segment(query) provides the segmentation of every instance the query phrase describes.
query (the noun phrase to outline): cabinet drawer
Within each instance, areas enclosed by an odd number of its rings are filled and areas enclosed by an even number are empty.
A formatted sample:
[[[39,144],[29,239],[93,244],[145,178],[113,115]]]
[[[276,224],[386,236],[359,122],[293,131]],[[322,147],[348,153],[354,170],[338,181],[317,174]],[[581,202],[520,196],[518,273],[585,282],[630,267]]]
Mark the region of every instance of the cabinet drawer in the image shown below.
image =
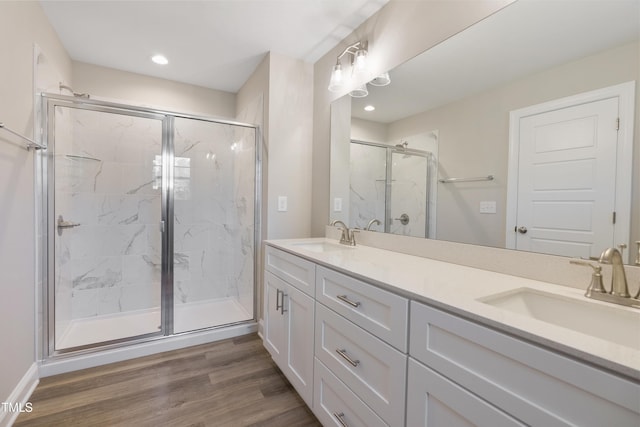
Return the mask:
[[[619,377],[578,361],[416,302],[411,302],[410,349],[411,356],[499,408],[507,408],[510,414],[529,425],[560,426],[574,425],[587,426],[638,426],[640,419],[640,383]]]
[[[404,426],[404,409],[406,366],[406,356],[329,309],[321,304],[316,304],[316,336],[315,355],[323,363],[387,423],[394,426]]]
[[[501,427],[521,427],[525,425],[496,408],[432,370],[409,358],[408,378],[407,413],[407,426],[416,427],[449,427],[453,426],[462,427],[482,426]]]
[[[320,422],[325,426],[335,426],[342,427],[339,417],[348,427],[388,427],[388,425],[381,419],[367,406],[327,368],[319,361],[319,360],[315,359],[314,378],[315,385],[314,396],[314,412]]]
[[[404,298],[343,274],[318,266],[316,270],[316,299],[340,314],[403,352],[407,352],[408,299]]]
[[[316,267],[314,263],[270,246],[266,246],[265,257],[265,268],[269,271],[310,296],[315,298],[315,269]]]

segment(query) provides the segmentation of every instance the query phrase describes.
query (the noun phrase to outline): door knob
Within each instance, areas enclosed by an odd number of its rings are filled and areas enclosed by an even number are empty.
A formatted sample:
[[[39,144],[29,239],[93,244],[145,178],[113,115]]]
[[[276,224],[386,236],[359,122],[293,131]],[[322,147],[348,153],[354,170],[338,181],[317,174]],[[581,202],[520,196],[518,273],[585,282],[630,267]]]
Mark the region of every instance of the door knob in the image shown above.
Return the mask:
[[[527,229],[526,227],[522,226],[520,227],[515,227],[517,228],[513,231],[516,231],[522,234],[526,234],[528,230]]]

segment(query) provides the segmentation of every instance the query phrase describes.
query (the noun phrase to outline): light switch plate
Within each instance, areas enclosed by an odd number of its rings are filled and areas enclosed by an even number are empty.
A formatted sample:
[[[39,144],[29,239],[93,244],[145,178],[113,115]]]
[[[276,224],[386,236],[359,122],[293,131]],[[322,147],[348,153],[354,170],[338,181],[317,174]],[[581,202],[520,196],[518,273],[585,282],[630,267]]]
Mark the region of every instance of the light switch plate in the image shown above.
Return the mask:
[[[279,212],[283,212],[287,211],[287,196],[279,196],[278,199],[278,210]]]
[[[342,198],[334,198],[334,212],[342,212]]]
[[[496,214],[496,201],[481,201],[480,204],[480,210],[479,208],[480,213],[487,214]]]

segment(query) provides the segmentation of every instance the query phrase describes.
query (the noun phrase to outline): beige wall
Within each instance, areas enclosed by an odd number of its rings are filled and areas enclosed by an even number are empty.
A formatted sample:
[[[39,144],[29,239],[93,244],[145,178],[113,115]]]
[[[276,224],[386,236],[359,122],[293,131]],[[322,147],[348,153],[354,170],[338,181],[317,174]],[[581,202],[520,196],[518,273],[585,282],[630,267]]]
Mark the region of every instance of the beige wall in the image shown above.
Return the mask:
[[[271,52],[269,87],[269,118],[268,131],[269,135],[268,158],[269,167],[267,204],[268,204],[267,235],[269,239],[301,237],[309,237],[311,232],[310,222],[311,218],[312,122],[313,98],[313,65],[308,63]],[[277,205],[279,196],[286,196],[288,200],[287,212],[278,212]]]
[[[342,93],[334,94],[327,90],[331,69],[335,62],[337,55],[349,44],[361,40],[368,40],[371,67],[369,74],[363,77],[364,82],[387,70],[391,69],[496,11],[513,1],[509,0],[410,1],[391,0],[388,4],[314,64],[313,156],[313,167],[312,234],[316,236],[324,235],[324,227],[329,221],[329,175],[330,153],[330,105],[332,101],[347,93],[349,88]]]
[[[34,179],[33,153],[10,143],[21,141],[0,129],[0,295],[0,345],[2,349],[0,368],[0,402],[5,402],[35,361],[35,288]],[[33,84],[33,43],[38,44],[58,73],[65,78],[71,79],[71,61],[37,2],[0,2],[0,51],[2,55],[0,66],[0,121],[12,129],[28,136],[33,136],[34,103]],[[0,412],[0,425],[5,414]]]
[[[228,119],[234,119],[236,111],[236,95],[231,93],[129,72],[73,61],[73,88],[75,92],[88,93],[94,98],[112,101],[151,107],[185,113]]]
[[[580,93],[634,80],[638,74],[639,43],[632,43],[564,64],[444,106],[390,124],[388,131],[391,140],[435,129],[439,129],[439,177],[495,175],[495,181],[475,186],[470,189],[443,185],[439,185],[437,209],[437,238],[450,241],[504,247],[506,230],[506,197],[509,133],[509,111]],[[497,215],[479,214],[480,200],[485,201],[497,201]],[[634,219],[638,216],[638,190],[634,194]],[[639,236],[633,233],[631,241],[639,240]],[[636,152],[639,150],[636,136]]]
[[[255,104],[259,102],[264,110],[257,124],[261,126],[263,147],[262,154],[263,162],[262,181],[262,239],[272,239],[310,236],[311,200],[311,151],[312,141],[311,126],[313,90],[313,68],[311,64],[274,53],[269,53],[237,94],[237,113],[243,116],[248,109],[255,109]],[[257,286],[258,304],[258,319],[262,318],[262,275],[260,273]],[[287,212],[278,211],[278,196],[287,196]],[[258,271],[262,271],[261,265],[263,258],[261,252],[258,261]]]

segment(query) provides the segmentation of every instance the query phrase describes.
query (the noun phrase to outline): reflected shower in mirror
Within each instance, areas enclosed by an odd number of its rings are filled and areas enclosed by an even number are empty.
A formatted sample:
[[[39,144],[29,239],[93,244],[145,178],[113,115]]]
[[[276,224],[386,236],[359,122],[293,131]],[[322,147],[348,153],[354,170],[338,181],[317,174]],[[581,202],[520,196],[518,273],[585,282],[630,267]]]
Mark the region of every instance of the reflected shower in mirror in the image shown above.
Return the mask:
[[[387,165],[402,161],[401,148],[426,152],[432,163],[424,192],[412,190],[398,192],[398,199],[423,206],[426,237],[450,241],[571,256],[597,256],[605,247],[626,244],[634,253],[640,230],[631,228],[639,209],[637,188],[632,195],[631,182],[636,173],[631,160],[638,149],[634,131],[635,114],[638,110],[634,82],[640,77],[639,56],[639,1],[561,1],[547,2],[520,0],[390,71],[391,84],[381,87],[369,85],[367,98],[343,97],[333,102],[331,110],[331,151],[330,220],[342,220],[352,227],[365,228],[374,218],[382,222],[371,230],[411,235],[407,227],[401,228],[403,212],[414,226],[412,214],[393,209],[393,177]],[[396,149],[397,160],[354,152],[354,145]],[[601,111],[601,100],[614,99],[610,110]],[[601,146],[610,140],[608,152],[588,148]],[[364,182],[363,170],[369,171],[373,182]],[[402,180],[417,182],[423,178],[404,176]],[[614,133],[603,134],[599,131],[606,128]],[[594,110],[581,110],[583,103]]]

